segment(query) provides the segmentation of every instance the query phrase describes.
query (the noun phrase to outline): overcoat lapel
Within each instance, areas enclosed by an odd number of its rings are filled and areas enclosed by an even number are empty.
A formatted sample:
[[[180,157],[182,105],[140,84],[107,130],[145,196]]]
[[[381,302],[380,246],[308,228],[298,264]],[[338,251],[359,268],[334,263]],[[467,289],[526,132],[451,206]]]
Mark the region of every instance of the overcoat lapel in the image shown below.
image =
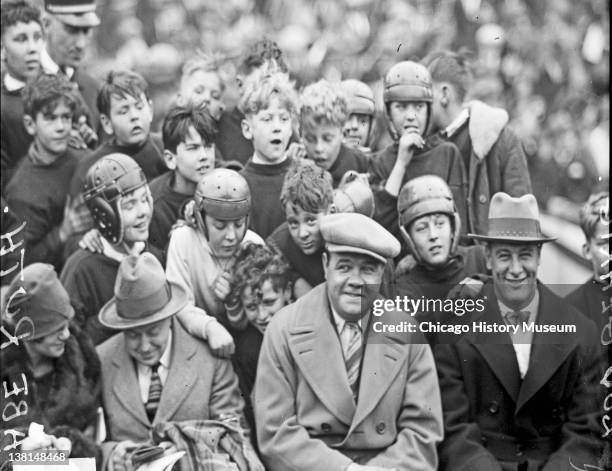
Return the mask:
[[[506,333],[486,332],[475,332],[472,325],[464,338],[477,349],[492,371],[499,380],[510,397],[516,402],[518,397],[521,384],[520,371],[510,336]],[[485,308],[481,313],[477,313],[471,320],[475,323],[484,321],[488,325],[498,324],[499,325],[504,323],[492,284],[488,284],[482,294],[486,297]]]
[[[529,367],[522,384],[517,403],[517,411],[540,389],[545,385],[556,372],[560,365],[564,363],[571,351],[575,348],[575,344],[561,334],[557,337],[554,333],[536,333],[534,335]],[[566,310],[562,306],[555,302],[554,294],[547,288],[539,283],[540,297],[538,314],[536,323],[542,325],[572,324],[576,323],[567,314]]]
[[[169,372],[163,388],[157,412],[154,419],[154,423],[171,420],[173,415],[189,394],[198,380],[198,374],[209,374],[209,372],[199,372],[192,366],[192,362],[196,353],[197,344],[179,324],[175,317],[172,321],[173,336],[171,362]]]
[[[331,312],[324,284],[313,288],[312,302],[302,305],[296,313],[297,323],[289,330],[289,346],[299,370],[321,403],[344,424],[350,425],[355,411],[355,404],[349,384],[340,343],[338,336],[330,318]]]
[[[125,413],[130,415],[147,427],[151,427],[140,394],[140,390],[135,367],[134,362],[125,348],[125,344],[122,340],[120,349],[112,361],[115,367],[115,371],[113,379],[113,392],[118,402],[122,404]]]

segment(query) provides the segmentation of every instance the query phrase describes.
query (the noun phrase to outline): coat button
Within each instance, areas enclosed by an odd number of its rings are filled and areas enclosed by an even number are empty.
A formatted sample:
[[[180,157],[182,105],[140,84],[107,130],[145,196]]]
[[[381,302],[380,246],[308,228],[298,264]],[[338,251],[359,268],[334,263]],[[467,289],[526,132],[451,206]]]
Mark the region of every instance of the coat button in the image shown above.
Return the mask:
[[[382,434],[384,434],[386,429],[386,426],[384,422],[381,422],[376,425],[376,429],[377,433]]]
[[[485,204],[487,202],[487,198],[484,194],[480,194],[479,198],[479,202],[482,204]]]
[[[494,401],[491,401],[489,405],[489,412],[492,414],[496,414],[499,410],[499,406],[498,402]]]
[[[325,432],[330,432],[332,428],[330,424],[326,423],[322,423],[321,426],[322,431]]]

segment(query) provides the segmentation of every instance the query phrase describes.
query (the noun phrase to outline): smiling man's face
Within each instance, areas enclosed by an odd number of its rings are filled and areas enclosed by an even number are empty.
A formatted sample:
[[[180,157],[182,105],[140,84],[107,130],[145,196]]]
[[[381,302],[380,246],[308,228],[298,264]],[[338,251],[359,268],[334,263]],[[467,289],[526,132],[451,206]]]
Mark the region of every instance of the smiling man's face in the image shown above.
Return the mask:
[[[488,245],[486,251],[487,267],[492,273],[496,295],[501,302],[512,309],[519,310],[527,306],[535,294],[537,287],[537,271],[540,261],[541,246],[536,243],[508,244],[510,243],[495,242]]]

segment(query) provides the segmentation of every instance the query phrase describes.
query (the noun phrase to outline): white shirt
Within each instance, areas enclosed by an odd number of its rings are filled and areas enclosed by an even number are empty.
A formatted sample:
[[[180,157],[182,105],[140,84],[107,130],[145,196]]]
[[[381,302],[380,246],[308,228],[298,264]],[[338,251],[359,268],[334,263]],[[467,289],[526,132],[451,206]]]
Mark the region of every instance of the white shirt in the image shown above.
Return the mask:
[[[529,366],[533,336],[533,332],[524,332],[521,324],[516,334],[510,331],[510,336],[512,340],[522,380],[525,376]],[[535,294],[529,305],[519,311],[529,312],[527,323],[536,322],[539,305],[539,293],[537,288]],[[508,312],[515,311],[508,307],[498,300],[498,303],[502,317],[508,325],[505,316]]]
[[[148,399],[148,398],[152,372],[152,368],[137,362],[137,374],[141,398],[145,405]],[[163,387],[167,378],[169,372],[172,343],[172,330],[170,330],[167,345],[160,359],[160,364],[157,371]]]
[[[350,339],[348,338],[351,334],[350,329],[344,329],[345,325],[347,321],[338,315],[330,303],[330,306],[336,329],[338,333],[343,351],[344,351],[344,345],[348,345]],[[361,318],[357,323],[360,329],[362,328],[362,323]]]
[[[25,87],[26,83],[12,76],[7,72],[4,77],[4,85],[5,89],[9,92],[14,92],[22,89]]]
[[[60,71],[59,64],[55,63],[48,53],[45,47],[41,52],[40,61],[42,67],[45,72],[55,75]],[[65,74],[69,80],[74,76],[75,70],[74,68],[66,66],[65,68]]]
[[[443,131],[443,135],[449,138],[453,136],[456,131],[460,128],[469,117],[469,109],[464,108],[458,115],[453,122],[448,125]]]

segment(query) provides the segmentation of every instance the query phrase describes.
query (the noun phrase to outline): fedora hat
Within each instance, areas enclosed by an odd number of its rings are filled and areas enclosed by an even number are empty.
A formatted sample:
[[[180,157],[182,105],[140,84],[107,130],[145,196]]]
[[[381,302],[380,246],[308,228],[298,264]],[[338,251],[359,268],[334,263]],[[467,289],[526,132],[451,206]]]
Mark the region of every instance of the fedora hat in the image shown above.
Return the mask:
[[[467,234],[472,238],[477,240],[522,243],[540,243],[554,241],[557,237],[545,237],[542,233],[540,226],[538,205],[534,194],[528,194],[515,198],[503,192],[498,192],[491,198],[488,217],[488,229],[487,234]]]
[[[187,293],[180,285],[167,281],[164,271],[159,261],[151,254],[146,252],[137,256],[133,255],[125,258],[120,265],[114,287],[114,297],[102,307],[99,313],[99,319],[101,324],[109,328],[123,330],[146,325],[163,320],[179,312],[187,304]]]

